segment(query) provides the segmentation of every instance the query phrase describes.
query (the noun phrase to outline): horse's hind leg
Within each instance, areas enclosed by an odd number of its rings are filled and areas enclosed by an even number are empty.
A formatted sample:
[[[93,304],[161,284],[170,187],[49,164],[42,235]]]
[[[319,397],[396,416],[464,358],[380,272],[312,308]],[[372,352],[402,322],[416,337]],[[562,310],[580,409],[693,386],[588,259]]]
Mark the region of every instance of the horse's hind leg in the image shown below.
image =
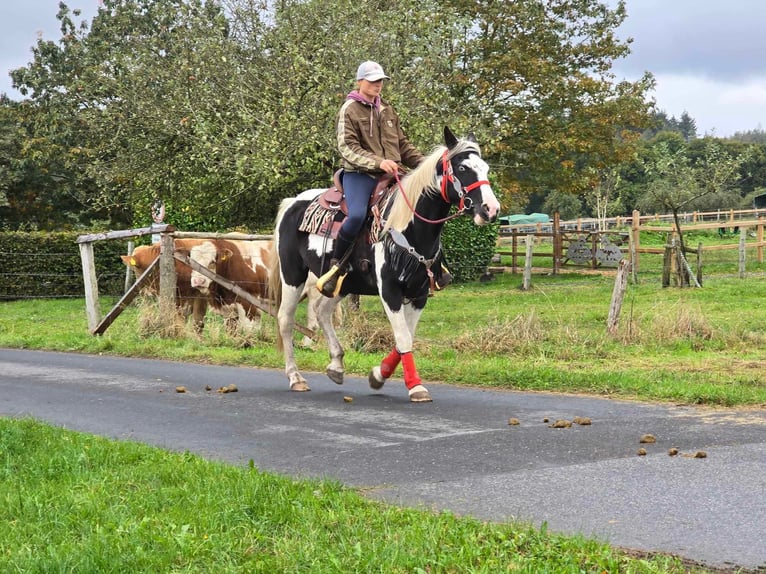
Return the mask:
[[[303,286],[294,287],[283,284],[282,298],[277,317],[285,362],[285,372],[288,378],[290,391],[309,391],[310,387],[298,370],[294,352],[293,334],[295,322],[295,313],[302,294]]]
[[[331,360],[326,369],[326,374],[331,380],[337,384],[343,384],[344,374],[344,361],[343,363],[344,352],[337,336],[333,322],[334,312],[341,299],[337,297],[333,298],[322,297],[316,307],[316,312],[317,320],[323,331],[327,340]]]

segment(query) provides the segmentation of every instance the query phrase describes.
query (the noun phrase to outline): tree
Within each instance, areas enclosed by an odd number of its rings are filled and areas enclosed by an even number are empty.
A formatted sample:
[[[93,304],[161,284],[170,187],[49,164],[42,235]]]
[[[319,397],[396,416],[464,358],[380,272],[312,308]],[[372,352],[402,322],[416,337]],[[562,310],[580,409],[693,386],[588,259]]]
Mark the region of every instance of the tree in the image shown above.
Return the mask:
[[[501,2],[464,0],[361,0],[281,0],[270,3],[247,0],[105,0],[91,24],[76,25],[66,4],[60,4],[61,42],[37,42],[30,65],[13,72],[14,83],[30,100],[28,153],[35,161],[56,167],[82,205],[120,220],[148,221],[150,207],[158,197],[168,205],[167,222],[193,229],[269,226],[281,198],[327,182],[337,163],[334,140],[335,118],[360,60],[380,59],[393,79],[385,95],[400,111],[409,136],[422,149],[438,143],[445,123],[461,132],[474,131],[494,169],[497,186],[521,195],[548,189],[579,193],[599,182],[602,171],[632,155],[635,142],[648,119],[645,94],[653,83],[649,74],[636,83],[613,81],[611,62],[628,54],[628,43],[616,39],[615,30],[626,16],[622,2],[613,11],[595,0],[566,0]],[[369,30],[376,30],[375,44],[370,47]]]
[[[464,31],[452,81],[454,98],[472,105],[472,116],[480,119],[489,138],[488,152],[503,166],[503,182],[515,181],[525,190],[547,189],[580,193],[598,182],[600,170],[615,165],[632,155],[634,144],[649,121],[646,93],[654,84],[649,74],[637,82],[615,82],[611,69],[613,61],[629,54],[628,43],[618,41],[615,32],[626,16],[622,1],[613,11],[599,2],[587,0],[496,2],[489,0],[455,0],[449,4],[465,13],[473,24]]]
[[[690,153],[689,147],[679,134],[672,134],[668,132],[665,138],[657,138],[647,165],[647,171],[654,176],[647,188],[642,207],[672,213],[682,252],[686,252],[679,214],[683,210],[701,209],[706,207],[704,200],[714,198],[712,205],[720,207],[739,203],[739,192],[735,185],[739,178],[740,167],[747,162],[752,150],[737,156],[727,152],[719,140],[712,138],[705,138],[699,144],[699,152],[696,156]]]
[[[594,185],[592,189],[584,193],[585,201],[599,222],[599,230],[605,230],[606,226],[605,219],[612,213],[620,213],[619,199],[616,195],[617,189],[621,182],[619,171],[616,167],[603,170],[600,180]],[[616,202],[617,206],[612,204]]]

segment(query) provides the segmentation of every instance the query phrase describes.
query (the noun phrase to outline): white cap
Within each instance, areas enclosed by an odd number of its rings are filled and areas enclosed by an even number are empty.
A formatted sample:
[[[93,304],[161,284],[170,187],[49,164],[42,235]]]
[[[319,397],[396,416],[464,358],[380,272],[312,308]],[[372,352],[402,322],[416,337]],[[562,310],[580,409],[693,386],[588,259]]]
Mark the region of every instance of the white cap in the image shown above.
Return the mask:
[[[380,64],[372,61],[366,61],[359,65],[357,73],[357,80],[365,80],[373,82],[383,79],[390,79],[384,72]]]

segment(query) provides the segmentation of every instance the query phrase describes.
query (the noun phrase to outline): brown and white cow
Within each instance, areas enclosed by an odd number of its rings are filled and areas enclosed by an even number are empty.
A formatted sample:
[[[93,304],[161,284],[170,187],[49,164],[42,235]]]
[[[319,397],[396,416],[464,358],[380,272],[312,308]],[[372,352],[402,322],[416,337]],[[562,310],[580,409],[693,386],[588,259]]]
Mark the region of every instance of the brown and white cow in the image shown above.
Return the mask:
[[[176,305],[180,314],[187,318],[191,314],[196,332],[201,332],[204,326],[204,320],[208,304],[208,297],[191,286],[191,269],[186,265],[176,260],[175,264],[176,278]],[[156,243],[151,245],[137,246],[131,255],[121,257],[124,263],[133,269],[137,277],[144,273],[160,254],[160,245]],[[197,239],[175,239],[175,250],[184,254],[190,256],[192,249],[203,240]],[[145,292],[156,296],[159,292],[159,274],[156,272],[144,288]]]
[[[190,258],[209,270],[238,285],[252,295],[268,304],[268,275],[271,240],[207,240],[192,249]],[[191,286],[202,293],[211,295],[210,302],[215,309],[228,308],[231,321],[237,320],[242,325],[252,326],[252,322],[260,317],[259,309],[243,300],[197,271],[191,271]],[[315,306],[321,295],[315,288],[316,276],[309,274],[304,294],[308,298],[307,319],[307,328],[314,330],[318,329]],[[313,342],[307,335],[302,342],[304,346],[311,346]],[[239,314],[237,318],[231,316],[235,303]]]
[[[211,239],[200,243],[191,250],[190,258],[210,271],[230,281],[266,304],[268,299],[268,258],[269,241],[254,241]],[[228,329],[232,330],[237,324],[251,322],[260,317],[260,309],[197,271],[191,270],[189,286],[208,296],[209,304],[217,311],[224,315]]]

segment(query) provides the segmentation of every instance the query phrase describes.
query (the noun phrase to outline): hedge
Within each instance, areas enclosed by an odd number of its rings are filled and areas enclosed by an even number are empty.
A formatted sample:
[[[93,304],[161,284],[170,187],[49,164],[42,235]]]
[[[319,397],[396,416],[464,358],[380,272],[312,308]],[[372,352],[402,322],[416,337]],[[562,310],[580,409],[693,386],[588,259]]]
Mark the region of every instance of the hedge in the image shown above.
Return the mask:
[[[475,280],[486,271],[495,252],[499,228],[498,224],[479,226],[475,225],[471,217],[464,216],[448,221],[443,228],[442,241],[447,265],[456,282],[465,282]]]
[[[84,297],[80,252],[76,239],[82,232],[0,232],[0,299]],[[494,253],[498,230],[498,225],[476,226],[469,217],[460,217],[445,223],[442,238],[446,262],[456,282],[462,282],[474,280],[484,273]],[[94,246],[96,270],[100,295],[120,296],[124,289],[125,267],[119,256],[127,252],[126,242],[119,240],[97,242]]]
[[[73,232],[1,232],[0,240],[0,301],[27,298],[47,298],[84,297],[84,291],[79,247],[75,242],[80,233]],[[98,278],[99,293],[106,295],[121,295],[124,288],[125,266],[119,256],[127,252],[126,241],[102,241],[94,245],[96,273]]]

